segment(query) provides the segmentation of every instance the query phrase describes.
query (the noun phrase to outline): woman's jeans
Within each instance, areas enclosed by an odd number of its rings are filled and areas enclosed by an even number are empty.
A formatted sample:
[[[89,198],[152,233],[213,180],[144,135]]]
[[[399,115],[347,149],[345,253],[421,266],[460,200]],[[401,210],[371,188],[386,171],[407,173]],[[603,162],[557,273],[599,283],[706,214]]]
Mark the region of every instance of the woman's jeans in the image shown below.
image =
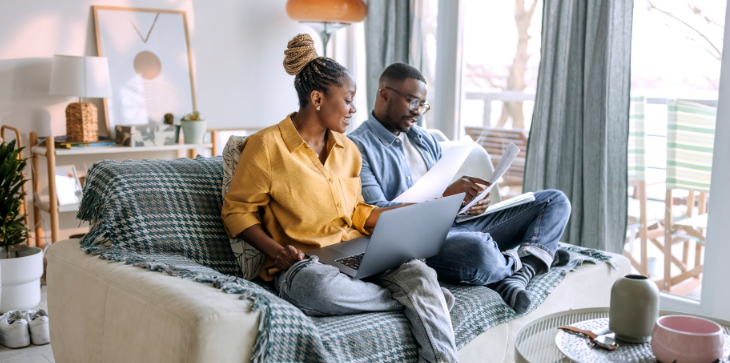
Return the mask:
[[[454,223],[443,247],[439,254],[426,260],[427,264],[436,271],[440,280],[458,282],[476,285],[486,285],[503,280],[521,268],[520,257],[533,256],[544,263],[542,272],[546,272],[551,265],[560,239],[570,216],[571,204],[563,192],[556,190],[546,190],[535,193],[535,201],[460,223]],[[518,251],[508,251],[518,246]]]
[[[340,272],[336,267],[320,263],[315,255],[310,258],[298,262],[274,279],[274,285],[280,297],[296,306],[309,316],[329,316],[375,312],[405,310],[405,314],[410,323],[413,335],[418,342],[419,362],[456,362],[458,358],[450,317],[442,291],[437,281],[436,273],[420,260],[412,260],[393,270],[389,270],[368,279],[371,283],[354,279]]]

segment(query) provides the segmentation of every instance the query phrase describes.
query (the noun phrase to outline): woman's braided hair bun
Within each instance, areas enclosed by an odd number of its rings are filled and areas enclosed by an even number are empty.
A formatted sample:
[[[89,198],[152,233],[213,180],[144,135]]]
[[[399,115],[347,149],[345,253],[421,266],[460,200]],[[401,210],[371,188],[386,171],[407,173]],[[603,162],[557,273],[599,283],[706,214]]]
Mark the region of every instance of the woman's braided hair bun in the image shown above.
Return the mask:
[[[309,102],[310,95],[314,91],[318,91],[328,95],[328,89],[333,86],[343,86],[343,80],[348,74],[347,69],[331,58],[323,57],[318,57],[313,41],[310,35],[306,34],[299,34],[292,39],[288,44],[283,64],[287,74],[295,76],[294,85],[298,96],[300,107],[305,107]]]
[[[285,57],[283,64],[286,71],[289,75],[298,75],[307,64],[318,57],[313,40],[309,34],[299,34],[288,42],[287,49],[284,51]]]

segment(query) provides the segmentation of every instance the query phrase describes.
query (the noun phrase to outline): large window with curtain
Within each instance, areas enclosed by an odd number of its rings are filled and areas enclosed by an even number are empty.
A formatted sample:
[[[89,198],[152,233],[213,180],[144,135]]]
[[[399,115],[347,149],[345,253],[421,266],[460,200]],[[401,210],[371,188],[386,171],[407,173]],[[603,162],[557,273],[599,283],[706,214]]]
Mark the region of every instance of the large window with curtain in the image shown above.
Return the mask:
[[[635,0],[633,17],[628,159],[629,181],[627,238],[623,253],[631,259],[634,271],[651,277],[664,292],[694,300],[701,300],[707,239],[708,208],[713,196],[710,192],[714,149],[719,90],[726,2],[715,0]]]
[[[464,0],[462,94],[459,129],[461,137],[471,137],[485,147],[496,165],[505,146],[512,141],[523,151],[500,182],[500,192],[504,199],[521,194],[524,168],[524,158],[532,117],[540,56],[542,0]]]

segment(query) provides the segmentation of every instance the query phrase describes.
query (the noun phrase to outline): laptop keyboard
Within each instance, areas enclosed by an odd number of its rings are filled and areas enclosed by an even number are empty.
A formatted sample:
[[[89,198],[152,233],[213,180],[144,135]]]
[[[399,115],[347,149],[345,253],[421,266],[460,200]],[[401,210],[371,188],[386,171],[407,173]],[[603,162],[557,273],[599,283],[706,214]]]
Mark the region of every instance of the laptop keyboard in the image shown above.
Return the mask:
[[[360,253],[362,254],[355,255],[340,259],[336,259],[335,261],[355,270],[358,270],[360,266],[362,260],[364,256],[364,253]]]

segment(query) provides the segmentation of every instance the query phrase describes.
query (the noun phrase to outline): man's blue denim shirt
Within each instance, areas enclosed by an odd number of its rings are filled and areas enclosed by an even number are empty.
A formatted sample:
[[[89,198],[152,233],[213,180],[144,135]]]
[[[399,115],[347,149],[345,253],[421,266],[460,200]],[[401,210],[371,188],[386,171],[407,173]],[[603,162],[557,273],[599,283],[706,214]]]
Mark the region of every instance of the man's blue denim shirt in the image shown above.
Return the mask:
[[[371,112],[371,117],[354,131],[347,136],[356,144],[362,155],[362,167],[360,176],[362,183],[362,194],[365,202],[380,207],[396,206],[402,204],[389,202],[414,185],[405,157],[404,149],[401,141],[373,117]],[[429,171],[441,157],[441,148],[434,136],[418,126],[413,126],[406,134],[410,141],[418,150],[425,161]]]

